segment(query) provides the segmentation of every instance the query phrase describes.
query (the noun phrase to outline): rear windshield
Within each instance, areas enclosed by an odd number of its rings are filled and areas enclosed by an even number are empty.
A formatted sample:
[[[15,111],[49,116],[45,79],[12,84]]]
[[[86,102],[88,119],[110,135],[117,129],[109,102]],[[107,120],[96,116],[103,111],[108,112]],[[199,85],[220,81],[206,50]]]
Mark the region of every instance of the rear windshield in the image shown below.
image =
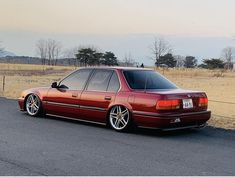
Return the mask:
[[[141,89],[139,90],[145,89],[149,90],[156,89],[177,89],[177,86],[164,77],[158,73],[154,71],[142,70],[126,70],[125,72],[124,70],[124,75],[130,87],[130,88],[135,89]]]

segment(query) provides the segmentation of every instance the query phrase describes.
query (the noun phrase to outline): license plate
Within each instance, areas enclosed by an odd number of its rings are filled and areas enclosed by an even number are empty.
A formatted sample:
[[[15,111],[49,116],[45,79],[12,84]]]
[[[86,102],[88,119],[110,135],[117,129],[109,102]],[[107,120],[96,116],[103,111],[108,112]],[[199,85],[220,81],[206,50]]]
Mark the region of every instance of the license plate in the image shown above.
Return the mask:
[[[188,109],[193,108],[193,103],[192,99],[183,99],[183,107],[184,109]]]

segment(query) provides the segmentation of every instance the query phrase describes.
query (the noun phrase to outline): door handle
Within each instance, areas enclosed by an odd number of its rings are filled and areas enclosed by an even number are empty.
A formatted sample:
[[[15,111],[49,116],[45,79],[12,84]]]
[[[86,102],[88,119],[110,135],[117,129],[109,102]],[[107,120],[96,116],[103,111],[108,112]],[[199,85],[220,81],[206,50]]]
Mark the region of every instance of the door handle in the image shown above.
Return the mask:
[[[72,96],[74,98],[78,97],[77,96],[77,94],[73,93]]]
[[[103,99],[107,100],[111,100],[111,96],[105,96],[105,98]]]

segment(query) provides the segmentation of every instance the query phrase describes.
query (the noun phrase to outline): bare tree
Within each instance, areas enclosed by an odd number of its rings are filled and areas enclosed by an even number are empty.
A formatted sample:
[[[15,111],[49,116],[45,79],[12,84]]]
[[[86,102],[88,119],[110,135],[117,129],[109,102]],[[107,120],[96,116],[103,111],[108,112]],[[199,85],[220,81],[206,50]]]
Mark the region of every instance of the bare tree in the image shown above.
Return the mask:
[[[165,40],[163,39],[165,38],[159,38],[155,37],[154,39],[154,43],[153,44],[150,48],[152,52],[153,56],[154,54],[155,65],[158,66],[159,66],[159,61],[160,57],[161,57],[167,54],[167,53],[171,53],[172,51],[172,49],[169,43]]]
[[[180,55],[177,55],[173,57],[176,59],[176,67],[180,68],[184,67],[184,65],[185,57]]]
[[[57,63],[57,61],[60,55],[62,50],[62,46],[61,43],[52,39],[47,39],[49,40],[40,39],[36,44],[36,49],[39,56],[41,57],[42,63],[44,65],[46,64],[46,60],[48,60],[48,65],[56,65]]]
[[[136,62],[135,61],[132,57],[131,53],[127,54],[129,55],[126,54],[124,60],[124,64],[123,62],[124,66],[128,67],[133,66],[134,66]]]
[[[48,64],[51,65],[56,65],[62,49],[62,47],[61,43],[57,41],[52,39],[48,39],[47,42],[47,46],[48,60]]]
[[[64,58],[67,58],[69,62],[69,64],[70,65],[74,65],[76,68],[78,65],[78,63],[76,58],[76,54],[77,54],[79,49],[81,49],[79,47],[75,47],[73,48],[67,49],[63,52],[64,54],[63,53]],[[74,62],[70,63],[72,60]]]
[[[222,57],[226,64],[225,65],[226,69],[232,69],[233,65],[232,67],[233,64],[232,63],[235,56],[235,48],[233,47],[227,47],[223,49],[222,52]]]
[[[41,59],[42,65],[45,65],[46,64],[47,54],[47,41],[46,41],[42,39],[41,39],[37,41],[36,46],[36,51],[38,55],[39,55]]]

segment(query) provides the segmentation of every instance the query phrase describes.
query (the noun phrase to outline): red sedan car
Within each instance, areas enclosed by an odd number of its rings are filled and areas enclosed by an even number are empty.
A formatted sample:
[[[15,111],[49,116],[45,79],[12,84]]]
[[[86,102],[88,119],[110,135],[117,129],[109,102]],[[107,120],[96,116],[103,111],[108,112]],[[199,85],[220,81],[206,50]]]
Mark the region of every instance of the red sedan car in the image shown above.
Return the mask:
[[[37,88],[24,91],[19,99],[19,106],[22,111],[26,111],[31,116],[36,116],[43,114],[60,117],[104,124],[107,124],[117,131],[125,131],[133,125],[140,127],[161,129],[166,130],[190,128],[200,128],[205,126],[212,113],[207,109],[208,105],[208,99],[204,92],[184,90],[180,89],[174,84],[158,73],[152,70],[146,69],[130,68],[112,67],[110,68],[82,68],[72,73],[57,83],[53,83],[50,88]]]

